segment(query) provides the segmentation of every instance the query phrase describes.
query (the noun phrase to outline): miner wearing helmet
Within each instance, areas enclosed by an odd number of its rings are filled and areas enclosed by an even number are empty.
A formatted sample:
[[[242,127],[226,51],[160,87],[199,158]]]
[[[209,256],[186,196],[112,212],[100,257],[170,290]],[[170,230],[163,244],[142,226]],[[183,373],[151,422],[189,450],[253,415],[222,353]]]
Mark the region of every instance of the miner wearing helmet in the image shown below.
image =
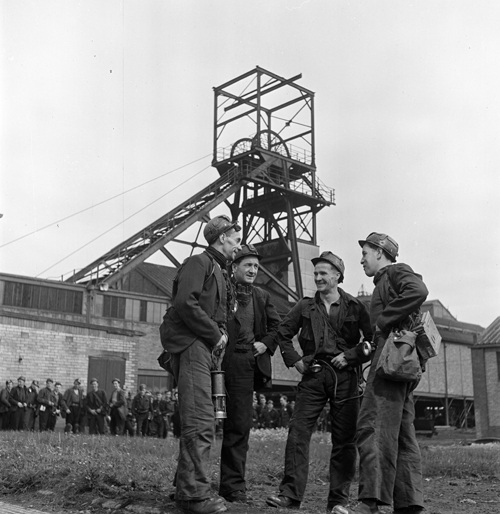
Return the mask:
[[[214,438],[214,410],[212,401],[211,372],[213,358],[219,358],[227,343],[227,321],[234,308],[233,290],[228,275],[227,267],[241,248],[241,227],[224,214],[211,219],[204,228],[204,236],[209,246],[204,252],[187,258],[179,269],[173,285],[172,296],[173,304],[166,313],[160,332],[162,345],[171,355],[170,365],[178,388],[181,431],[178,462],[176,476],[176,503],[183,511],[195,514],[210,514],[227,510],[223,500],[212,497],[208,465],[209,451]]]
[[[418,514],[424,512],[422,486],[421,458],[413,424],[415,410],[413,392],[419,382],[398,382],[385,379],[376,374],[376,366],[371,366],[359,418],[357,439],[360,458],[359,499],[361,503],[349,514],[370,514],[379,512],[378,505],[393,505],[395,514]],[[410,315],[418,310],[428,295],[428,291],[420,275],[416,274],[407,264],[395,263],[399,248],[398,244],[386,234],[374,232],[358,242],[362,249],[361,264],[367,276],[373,277],[375,286],[371,301],[370,312],[371,323],[375,333],[376,350],[372,362],[377,363],[383,346],[392,329],[404,328]]]
[[[230,502],[247,502],[245,477],[245,468],[250,430],[253,422],[253,393],[263,388],[271,388],[271,358],[277,346],[276,335],[280,319],[279,315],[271,300],[269,293],[254,285],[260,265],[261,256],[253,245],[247,243],[236,253],[232,265],[232,276],[235,287],[238,308],[233,319],[228,321],[228,344],[222,364],[222,369],[225,373],[225,382],[227,397],[227,418],[224,422],[221,456],[221,465],[219,494]]]
[[[294,367],[303,375],[298,387],[295,409],[290,423],[285,455],[284,475],[277,495],[268,497],[267,504],[274,507],[295,509],[299,508],[304,496],[308,475],[309,453],[309,443],[317,421],[328,401],[330,405],[332,444],[330,460],[330,480],[327,507],[329,513],[335,506],[345,506],[348,502],[350,485],[355,475],[356,455],[355,437],[359,403],[360,365],[369,360],[372,333],[368,311],[363,303],[338,287],[344,281],[345,269],[343,259],[328,250],[312,260],[317,291],[313,298],[304,297],[292,308],[280,325],[278,332],[278,341],[286,367]],[[295,349],[292,340],[298,334],[301,353]]]

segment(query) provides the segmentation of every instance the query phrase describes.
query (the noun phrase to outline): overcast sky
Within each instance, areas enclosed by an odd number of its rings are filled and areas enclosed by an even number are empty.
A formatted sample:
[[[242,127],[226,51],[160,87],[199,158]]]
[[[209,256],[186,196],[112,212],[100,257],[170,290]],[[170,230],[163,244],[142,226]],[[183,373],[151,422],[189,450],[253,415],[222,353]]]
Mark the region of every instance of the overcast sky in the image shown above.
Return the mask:
[[[422,274],[430,292],[429,299],[439,299],[457,319],[487,327],[500,313],[500,240],[499,236],[500,164],[499,128],[500,124],[500,3],[496,1],[470,1],[212,0],[0,1],[2,61],[0,79],[0,214],[0,272],[57,279],[85,266],[217,178],[211,163],[214,88],[258,65],[286,78],[302,73],[301,85],[315,92],[317,177],[336,190],[336,205],[322,210],[318,217],[319,245],[340,255],[346,263],[345,289],[355,295],[362,284],[371,292],[373,285],[361,270],[359,240],[373,231],[387,232],[400,243],[400,259]],[[86,211],[49,228],[42,228],[89,207]],[[194,161],[198,161],[172,174],[166,173]],[[151,184],[122,193],[151,179]],[[14,239],[37,232],[9,245]],[[97,205],[116,195],[117,199]]]

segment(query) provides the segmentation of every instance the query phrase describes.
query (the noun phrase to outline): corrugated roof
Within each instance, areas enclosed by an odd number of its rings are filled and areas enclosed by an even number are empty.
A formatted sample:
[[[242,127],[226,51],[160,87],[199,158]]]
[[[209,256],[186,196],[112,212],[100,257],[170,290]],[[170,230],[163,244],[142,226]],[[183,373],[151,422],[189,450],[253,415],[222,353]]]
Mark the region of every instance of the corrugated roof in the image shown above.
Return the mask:
[[[487,327],[481,335],[478,341],[478,344],[500,344],[500,315]]]
[[[484,327],[474,324],[463,322],[453,319],[447,318],[433,317],[434,322],[438,328],[443,328],[452,331],[470,332],[479,334],[484,331]]]
[[[143,262],[136,267],[136,270],[160,289],[171,299],[173,281],[177,272],[177,267],[172,267]]]

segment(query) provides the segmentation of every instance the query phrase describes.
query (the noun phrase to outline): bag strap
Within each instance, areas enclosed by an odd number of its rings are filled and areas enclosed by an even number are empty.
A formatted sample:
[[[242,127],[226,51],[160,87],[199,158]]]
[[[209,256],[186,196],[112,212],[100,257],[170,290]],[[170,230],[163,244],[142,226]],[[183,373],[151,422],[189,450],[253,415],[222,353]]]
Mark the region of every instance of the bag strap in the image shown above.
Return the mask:
[[[398,329],[399,330],[407,329],[406,330],[412,331],[420,324],[422,315],[420,307],[413,312],[409,314],[404,320],[400,322]],[[391,275],[392,271],[391,270],[392,266],[389,266],[386,273],[387,274],[389,290],[389,295],[395,298],[399,295],[396,284],[392,280]]]

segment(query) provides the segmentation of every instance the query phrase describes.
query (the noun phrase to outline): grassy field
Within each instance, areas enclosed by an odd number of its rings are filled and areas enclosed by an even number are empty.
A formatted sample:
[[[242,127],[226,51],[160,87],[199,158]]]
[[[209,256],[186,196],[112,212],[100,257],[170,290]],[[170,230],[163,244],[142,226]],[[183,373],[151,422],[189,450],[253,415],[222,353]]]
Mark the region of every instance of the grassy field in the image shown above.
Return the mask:
[[[130,438],[103,436],[66,436],[60,433],[36,433],[2,432],[0,442],[0,492],[4,499],[44,491],[43,500],[49,507],[80,509],[82,501],[89,505],[98,498],[112,498],[126,501],[146,495],[151,500],[161,502],[173,489],[171,485],[175,471],[178,442],[172,438],[161,440],[150,438]],[[421,439],[424,473],[426,479],[440,478],[489,477],[500,479],[500,444],[487,445],[437,444],[437,440]],[[252,432],[247,467],[247,479],[249,490],[275,490],[282,476],[286,430],[264,430]],[[310,483],[323,484],[328,483],[329,439],[327,434],[314,434],[311,446]],[[212,453],[210,474],[214,490],[218,489],[218,480],[220,441],[216,441]]]

